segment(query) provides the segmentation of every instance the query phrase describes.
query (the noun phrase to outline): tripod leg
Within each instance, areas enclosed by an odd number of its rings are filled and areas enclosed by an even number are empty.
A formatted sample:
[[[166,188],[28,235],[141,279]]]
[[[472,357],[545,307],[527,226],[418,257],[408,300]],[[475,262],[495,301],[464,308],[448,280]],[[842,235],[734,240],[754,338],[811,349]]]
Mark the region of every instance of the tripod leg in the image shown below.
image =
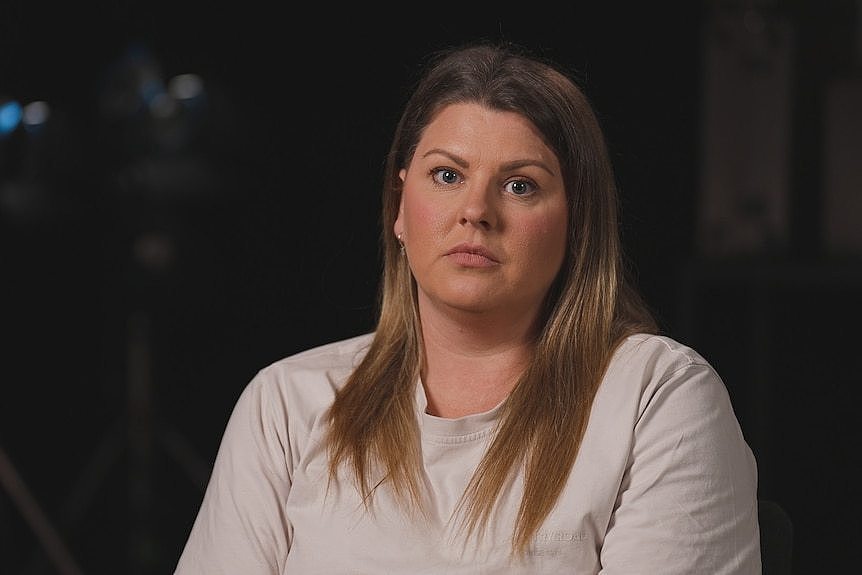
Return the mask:
[[[1,446],[0,449],[0,481],[15,503],[61,575],[81,575],[82,573],[66,546],[17,472]]]
[[[130,561],[136,570],[129,575],[137,575],[145,573],[153,559],[152,555],[154,546],[152,519],[153,497],[151,479],[153,427],[151,404],[151,392],[150,321],[146,314],[139,312],[129,317],[128,368],[128,402],[130,462],[128,483],[132,521],[132,529],[130,545]]]

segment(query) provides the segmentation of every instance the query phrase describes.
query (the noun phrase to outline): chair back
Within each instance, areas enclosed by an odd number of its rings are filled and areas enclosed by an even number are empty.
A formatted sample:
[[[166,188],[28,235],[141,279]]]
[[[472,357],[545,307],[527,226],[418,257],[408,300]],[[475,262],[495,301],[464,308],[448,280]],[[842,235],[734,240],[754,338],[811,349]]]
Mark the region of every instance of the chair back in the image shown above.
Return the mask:
[[[758,503],[762,566],[762,575],[792,575],[793,524],[789,515],[780,504],[772,500],[760,499]]]

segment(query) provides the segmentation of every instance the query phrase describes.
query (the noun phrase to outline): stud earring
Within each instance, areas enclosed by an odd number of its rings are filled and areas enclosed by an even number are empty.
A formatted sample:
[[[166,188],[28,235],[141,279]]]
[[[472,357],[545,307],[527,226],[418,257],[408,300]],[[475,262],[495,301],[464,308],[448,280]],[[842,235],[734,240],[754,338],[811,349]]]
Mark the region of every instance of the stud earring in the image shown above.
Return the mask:
[[[403,234],[399,233],[397,236],[397,239],[399,243],[400,247],[400,253],[403,255],[405,252],[405,245],[403,241],[402,236]]]

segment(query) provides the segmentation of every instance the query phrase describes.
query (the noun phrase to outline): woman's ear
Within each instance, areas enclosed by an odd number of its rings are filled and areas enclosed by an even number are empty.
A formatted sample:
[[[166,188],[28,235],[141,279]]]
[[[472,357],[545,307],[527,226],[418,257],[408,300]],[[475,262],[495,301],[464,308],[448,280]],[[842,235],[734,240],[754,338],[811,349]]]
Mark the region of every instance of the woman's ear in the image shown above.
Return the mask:
[[[400,207],[399,212],[397,217],[393,225],[393,231],[396,237],[400,239],[403,235],[403,223],[402,219],[403,211]]]
[[[404,196],[403,189],[403,185],[399,202],[399,208],[398,215],[394,223],[393,228],[396,237],[401,238],[404,232],[403,225]],[[403,183],[406,177],[406,169],[402,168],[399,172],[399,177]]]

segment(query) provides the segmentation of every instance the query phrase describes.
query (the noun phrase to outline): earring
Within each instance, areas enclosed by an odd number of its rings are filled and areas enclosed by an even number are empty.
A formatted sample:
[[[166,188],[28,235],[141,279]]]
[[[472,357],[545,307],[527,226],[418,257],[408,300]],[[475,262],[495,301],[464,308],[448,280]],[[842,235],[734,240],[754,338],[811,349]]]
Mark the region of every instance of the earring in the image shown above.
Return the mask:
[[[405,245],[403,241],[402,236],[403,234],[399,233],[397,236],[397,239],[399,243],[400,247],[400,253],[403,255],[405,252]]]

